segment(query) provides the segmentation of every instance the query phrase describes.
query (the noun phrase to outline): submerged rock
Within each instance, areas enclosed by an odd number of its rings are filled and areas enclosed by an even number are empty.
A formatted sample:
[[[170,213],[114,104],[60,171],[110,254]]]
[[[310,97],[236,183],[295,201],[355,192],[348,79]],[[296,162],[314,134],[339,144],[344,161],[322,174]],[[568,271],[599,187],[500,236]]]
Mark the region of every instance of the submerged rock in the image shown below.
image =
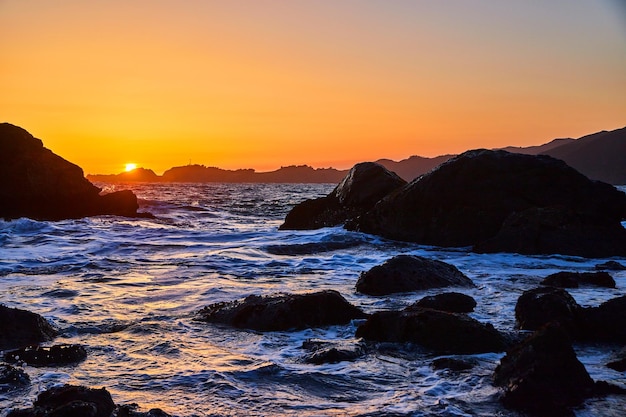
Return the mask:
[[[284,223],[280,226],[280,230],[299,230],[314,229],[342,224],[347,220],[355,218],[371,208],[382,198],[391,192],[406,184],[404,180],[381,165],[369,161],[355,165],[333,191],[325,197],[305,201],[295,206],[287,215]]]
[[[504,388],[502,402],[508,408],[522,411],[541,416],[552,416],[573,415],[570,408],[580,404],[595,392],[594,383],[582,363],[578,360],[567,335],[559,326],[549,326],[538,331],[519,345],[514,347],[503,357],[494,374],[494,384]]]
[[[100,196],[100,189],[92,184],[84,177],[82,169],[45,148],[41,140],[35,138],[23,129],[8,123],[1,123],[0,128],[0,218],[11,219],[27,217],[39,220],[55,220],[107,214],[134,217],[138,216],[138,205],[136,196],[130,191],[122,191]]]
[[[87,357],[87,353],[84,347],[80,345],[74,345],[65,344],[48,347],[34,346],[10,351],[5,353],[5,360],[9,362],[23,362],[31,366],[62,366],[76,363],[82,361]]]
[[[614,261],[609,261],[602,263],[595,266],[596,271],[597,270],[606,270],[619,271],[626,270],[626,266],[625,266],[618,262]]]
[[[622,219],[626,218],[626,194],[607,184],[590,180],[561,161],[550,157],[514,154],[503,151],[473,150],[455,157],[388,196],[356,221],[350,224],[349,228],[393,239],[442,246],[473,246],[477,252],[517,252],[529,254],[559,253],[591,257],[626,255],[626,231],[621,225]]]
[[[9,391],[26,386],[30,385],[30,378],[22,369],[16,368],[8,364],[0,363],[0,393]]]
[[[406,309],[424,308],[428,308],[455,313],[468,313],[473,311],[477,304],[475,300],[470,296],[461,293],[453,292],[448,292],[422,298]]]
[[[502,352],[506,346],[506,342],[503,336],[490,324],[484,324],[464,314],[451,313],[429,309],[406,309],[402,311],[390,311],[378,312],[370,316],[365,323],[358,327],[356,335],[369,341],[390,342],[409,342],[418,344],[437,353],[458,354],[469,354],[489,352]]]
[[[349,303],[336,291],[327,290],[306,294],[289,294],[269,296],[261,296],[251,295],[242,300],[231,302],[225,302],[209,305],[198,312],[196,319],[200,321],[225,324],[234,327],[262,331],[278,331],[341,324],[346,324],[352,320],[368,317],[365,313]]]
[[[565,288],[577,288],[581,285],[586,285],[610,288],[615,288],[616,284],[611,275],[604,271],[598,272],[581,272],[583,273],[563,271],[548,276],[542,280],[541,284],[544,285]]]
[[[57,335],[57,331],[41,316],[32,312],[0,305],[0,350],[13,349],[37,344],[41,342],[48,341]]]
[[[472,369],[476,366],[476,362],[471,360],[455,358],[447,357],[439,358],[432,361],[431,366],[433,369],[438,370],[446,369],[455,372],[459,372]]]
[[[115,405],[109,393],[106,389],[94,389],[78,386],[67,385],[59,387],[54,387],[40,393],[34,403],[32,408],[28,409],[10,411],[7,417],[68,417],[72,416],[91,417],[110,417],[115,409]]]
[[[435,288],[454,286],[473,287],[474,283],[454,266],[440,261],[411,255],[398,255],[377,266],[361,274],[356,284],[356,291],[370,295],[384,295],[401,292],[424,290]]]
[[[302,343],[302,348],[310,352],[304,356],[303,361],[307,363],[316,364],[334,363],[346,361],[353,361],[361,357],[365,354],[365,350],[361,343],[353,341],[330,341],[313,339],[309,339]]]

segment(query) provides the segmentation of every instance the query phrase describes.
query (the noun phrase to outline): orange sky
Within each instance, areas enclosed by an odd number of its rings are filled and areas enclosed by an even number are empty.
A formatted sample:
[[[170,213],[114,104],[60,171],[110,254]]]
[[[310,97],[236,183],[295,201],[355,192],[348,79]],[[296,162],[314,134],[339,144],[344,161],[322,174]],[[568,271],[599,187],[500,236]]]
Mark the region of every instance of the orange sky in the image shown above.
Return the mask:
[[[161,172],[170,167],[195,163],[226,168],[254,168],[261,171],[294,164],[346,168],[359,161],[383,158],[402,159],[412,155],[435,156],[480,147],[539,145],[556,137],[573,137],[626,126],[626,9],[619,6],[620,0],[487,1],[385,0],[250,0],[246,1],[172,0],[55,0],[0,0],[0,120],[19,125],[43,140],[46,147],[83,168],[86,173],[118,173],[130,162]]]

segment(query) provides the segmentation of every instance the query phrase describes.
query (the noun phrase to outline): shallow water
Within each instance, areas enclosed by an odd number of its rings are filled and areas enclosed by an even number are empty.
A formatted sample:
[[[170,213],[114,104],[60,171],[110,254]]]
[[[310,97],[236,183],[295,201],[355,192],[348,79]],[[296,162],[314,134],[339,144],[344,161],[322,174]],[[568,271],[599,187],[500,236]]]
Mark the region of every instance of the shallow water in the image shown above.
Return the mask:
[[[277,231],[289,208],[300,201],[329,193],[333,184],[136,184],[128,185],[140,198],[141,210],[153,212],[158,219],[127,219],[107,216],[57,222],[38,222],[26,219],[0,223],[0,303],[38,312],[63,332],[53,343],[80,343],[88,348],[88,359],[78,365],[55,368],[24,367],[34,383],[28,389],[0,394],[2,417],[11,407],[30,406],[37,393],[51,386],[68,383],[109,389],[116,404],[138,403],[146,410],[155,406],[177,416],[472,416],[515,415],[500,407],[490,376],[504,353],[469,355],[479,364],[469,372],[434,371],[429,365],[436,356],[413,346],[386,345],[353,362],[319,365],[302,363],[307,351],[300,346],[307,339],[353,341],[357,324],[299,331],[260,333],[233,329],[192,321],[193,313],[208,304],[242,298],[249,295],[334,289],[367,312],[401,308],[435,291],[375,297],[355,293],[354,286],[360,273],[400,253],[417,254],[454,264],[477,284],[476,288],[459,290],[474,297],[479,304],[472,316],[503,331],[513,331],[515,301],[524,290],[534,288],[543,277],[562,270],[589,271],[606,259],[588,259],[566,256],[525,256],[513,254],[473,254],[463,249],[442,249],[390,241],[333,227],[314,231]],[[615,346],[580,346],[576,350],[592,377],[626,386],[626,376],[603,366],[618,352]],[[626,271],[612,272],[618,289],[582,288],[569,291],[580,304],[592,306],[625,293]],[[590,401],[576,413],[580,416],[621,416],[626,406],[626,399],[612,396]],[[325,250],[334,245],[344,249]]]

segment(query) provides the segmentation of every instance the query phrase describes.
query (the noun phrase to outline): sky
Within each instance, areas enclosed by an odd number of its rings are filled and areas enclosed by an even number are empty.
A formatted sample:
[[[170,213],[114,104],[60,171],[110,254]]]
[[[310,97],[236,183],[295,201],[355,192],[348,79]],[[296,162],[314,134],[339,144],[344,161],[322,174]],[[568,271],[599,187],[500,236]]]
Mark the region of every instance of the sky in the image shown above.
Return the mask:
[[[86,174],[119,173],[129,162],[161,173],[166,169],[191,163],[228,169],[245,168],[267,171],[292,164],[346,169],[358,162],[386,158],[398,160],[414,155],[435,156],[479,148],[538,145],[559,137],[575,137],[626,126],[626,6],[624,0],[227,0],[0,0],[0,120],[20,126],[42,140],[47,148],[82,167]]]

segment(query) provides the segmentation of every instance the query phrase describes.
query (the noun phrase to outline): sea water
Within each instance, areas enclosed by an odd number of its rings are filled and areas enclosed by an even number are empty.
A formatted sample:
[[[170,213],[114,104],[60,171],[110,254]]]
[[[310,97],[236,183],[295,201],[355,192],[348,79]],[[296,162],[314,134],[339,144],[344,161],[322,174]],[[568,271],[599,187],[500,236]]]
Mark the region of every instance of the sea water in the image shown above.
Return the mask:
[[[606,259],[587,259],[570,256],[525,256],[514,254],[473,254],[465,248],[445,249],[391,241],[334,227],[311,231],[278,231],[289,208],[301,201],[328,194],[334,184],[98,184],[108,191],[130,187],[140,198],[140,210],[154,213],[155,219],[132,219],[109,216],[53,222],[27,220],[0,221],[0,303],[40,313],[62,332],[51,344],[70,343],[86,346],[88,359],[73,366],[35,368],[24,366],[33,383],[27,388],[0,394],[0,417],[10,409],[30,406],[39,392],[56,385],[72,384],[98,388],[106,387],[117,404],[138,403],[144,411],[158,407],[175,416],[516,416],[498,403],[499,390],[492,385],[492,374],[504,353],[468,355],[477,365],[470,371],[433,370],[430,363],[439,356],[414,345],[384,344],[368,350],[364,356],[354,361],[319,365],[305,363],[302,343],[309,338],[357,344],[354,335],[358,323],[297,331],[259,333],[193,321],[194,312],[211,303],[240,299],[252,294],[302,293],[332,288],[368,313],[402,308],[437,290],[374,297],[356,293],[354,287],[360,273],[398,254],[413,254],[452,263],[475,282],[476,288],[455,289],[476,298],[478,304],[471,316],[506,333],[515,330],[514,305],[522,292],[535,287],[545,276],[560,271],[591,271]],[[578,356],[593,377],[626,387],[626,376],[604,366],[616,357],[619,347],[602,345],[575,345]],[[593,306],[626,293],[626,271],[611,272],[617,283],[617,289],[585,288],[568,290],[581,305]],[[579,416],[623,416],[626,398],[611,396],[589,401],[575,413]],[[326,250],[343,244],[344,249]],[[626,265],[626,259],[613,258]]]

